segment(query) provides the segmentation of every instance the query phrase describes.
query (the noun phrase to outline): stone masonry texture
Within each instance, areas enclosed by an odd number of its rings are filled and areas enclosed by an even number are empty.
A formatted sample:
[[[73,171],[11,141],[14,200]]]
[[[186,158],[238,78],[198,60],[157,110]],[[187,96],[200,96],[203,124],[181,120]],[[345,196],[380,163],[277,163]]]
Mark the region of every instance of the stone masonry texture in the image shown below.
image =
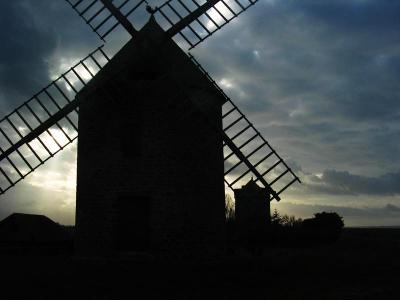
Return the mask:
[[[222,137],[219,132],[222,128],[221,109],[222,99],[217,91],[184,53],[162,30],[154,21],[150,21],[139,33],[135,39],[128,42],[80,93],[81,101],[79,121],[77,187],[76,226],[76,252],[82,256],[115,255],[122,252],[144,251],[158,256],[173,257],[214,257],[223,253],[225,236],[223,161]]]

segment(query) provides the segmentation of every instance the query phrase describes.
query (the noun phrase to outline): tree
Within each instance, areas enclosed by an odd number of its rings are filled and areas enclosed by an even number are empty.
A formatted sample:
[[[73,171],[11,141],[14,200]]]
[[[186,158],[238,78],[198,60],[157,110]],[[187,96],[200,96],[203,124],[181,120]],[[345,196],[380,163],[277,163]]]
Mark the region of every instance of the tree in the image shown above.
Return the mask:
[[[225,197],[225,216],[227,221],[231,221],[235,219],[235,205],[234,201],[230,195],[228,194],[226,194]]]
[[[271,224],[274,226],[293,227],[300,226],[302,222],[302,219],[300,218],[298,219],[293,215],[290,216],[286,214],[285,215],[281,215],[277,210],[278,209],[274,209],[274,211],[272,215],[271,216]]]
[[[314,216],[318,223],[322,226],[336,229],[341,230],[344,226],[343,218],[340,216],[335,212],[322,212],[320,213],[316,213]]]
[[[306,231],[313,232],[314,238],[323,241],[334,241],[339,237],[342,230],[344,226],[343,218],[335,212],[323,212],[314,214],[314,218],[306,219],[302,221],[302,226]]]
[[[271,225],[274,226],[278,226],[282,225],[282,218],[281,216],[277,210],[278,209],[274,209],[273,214],[271,216]]]
[[[292,216],[288,216],[286,222],[284,224],[285,226],[292,227],[297,227],[301,226],[302,222],[302,219],[300,218],[296,218],[293,214]]]
[[[316,213],[314,214],[314,218],[309,219],[305,219],[303,222],[303,226],[307,228],[323,228],[340,231],[344,226],[343,218],[340,216],[335,212],[322,212],[320,213]]]

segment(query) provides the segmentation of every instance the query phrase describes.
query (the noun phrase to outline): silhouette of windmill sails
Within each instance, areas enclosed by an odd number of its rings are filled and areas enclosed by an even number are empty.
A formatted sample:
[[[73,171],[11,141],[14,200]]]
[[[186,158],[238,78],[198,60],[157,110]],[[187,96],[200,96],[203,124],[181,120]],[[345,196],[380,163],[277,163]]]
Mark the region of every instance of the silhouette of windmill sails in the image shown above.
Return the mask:
[[[75,140],[78,136],[78,112],[79,116],[79,128],[76,223],[77,227],[77,248],[82,253],[154,249],[158,251],[189,251],[214,252],[222,248],[224,217],[224,181],[232,189],[250,176],[269,190],[269,199],[280,200],[280,194],[296,181],[301,181],[191,54],[186,54],[179,47],[193,48],[258,1],[256,0],[170,0],[154,10],[146,1],[66,0],[70,4],[101,39],[105,39],[120,25],[133,37],[113,58],[108,57],[101,46],[0,121],[0,194],[5,192]],[[134,20],[145,7],[152,15],[149,22],[140,30],[134,29]]]

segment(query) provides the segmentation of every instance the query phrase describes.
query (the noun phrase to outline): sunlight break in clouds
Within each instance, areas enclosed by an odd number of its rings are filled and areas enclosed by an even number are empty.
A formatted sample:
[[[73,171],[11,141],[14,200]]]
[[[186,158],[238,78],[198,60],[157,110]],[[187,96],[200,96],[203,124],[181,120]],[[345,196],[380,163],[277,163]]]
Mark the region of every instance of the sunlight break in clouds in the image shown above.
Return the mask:
[[[233,84],[231,80],[230,79],[222,78],[219,82],[220,85],[224,88],[228,89],[233,87]]]
[[[49,72],[49,77],[53,80],[57,79],[61,74],[68,70],[78,62],[80,61],[80,58],[75,58],[77,57],[70,58],[62,56],[62,57],[53,58]],[[87,83],[92,77],[89,72],[79,65],[76,70],[82,79]],[[89,63],[85,62],[89,68],[90,72],[94,74],[97,73],[98,69],[94,67],[93,63]],[[75,86],[81,84],[76,76],[67,79]],[[70,85],[65,85],[65,88],[71,91]]]

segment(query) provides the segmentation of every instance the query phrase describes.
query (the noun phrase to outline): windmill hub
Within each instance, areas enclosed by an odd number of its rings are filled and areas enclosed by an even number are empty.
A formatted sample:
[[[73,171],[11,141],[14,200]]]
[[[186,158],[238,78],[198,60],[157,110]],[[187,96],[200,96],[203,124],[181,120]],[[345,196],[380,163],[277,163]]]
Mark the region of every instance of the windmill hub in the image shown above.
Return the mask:
[[[153,8],[149,5],[146,6],[146,11],[152,15],[155,13],[156,13],[158,8],[156,7]]]

